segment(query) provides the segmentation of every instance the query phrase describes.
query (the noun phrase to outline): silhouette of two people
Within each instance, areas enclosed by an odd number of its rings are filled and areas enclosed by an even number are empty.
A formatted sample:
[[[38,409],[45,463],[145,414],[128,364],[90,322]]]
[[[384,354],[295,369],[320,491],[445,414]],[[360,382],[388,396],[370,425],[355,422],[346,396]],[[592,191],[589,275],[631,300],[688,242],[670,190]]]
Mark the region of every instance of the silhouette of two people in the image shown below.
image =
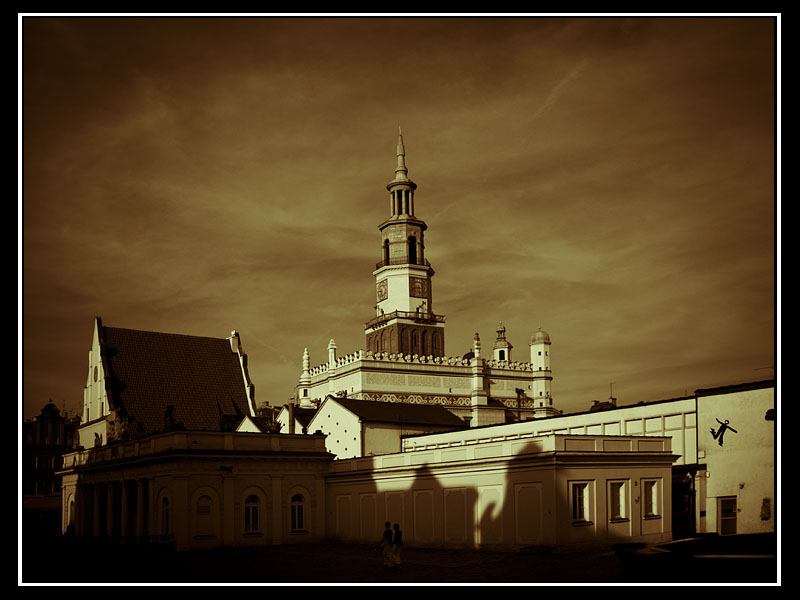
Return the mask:
[[[383,567],[399,567],[401,563],[401,550],[403,545],[402,536],[402,532],[400,529],[399,524],[395,523],[393,532],[390,522],[385,522],[385,529],[378,546],[383,548]]]
[[[385,529],[378,545],[378,547],[382,547],[383,551],[383,567],[389,567],[393,566],[392,557],[392,547],[393,535],[390,522],[385,522]]]

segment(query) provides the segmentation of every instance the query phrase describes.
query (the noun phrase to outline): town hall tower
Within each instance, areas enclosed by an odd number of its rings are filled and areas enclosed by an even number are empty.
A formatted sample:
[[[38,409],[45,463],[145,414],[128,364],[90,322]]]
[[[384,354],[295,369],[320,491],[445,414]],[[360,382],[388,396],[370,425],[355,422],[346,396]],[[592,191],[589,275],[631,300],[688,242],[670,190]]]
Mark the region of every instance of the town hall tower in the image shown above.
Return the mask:
[[[378,227],[381,233],[381,258],[373,273],[376,284],[376,316],[365,324],[366,348],[374,352],[385,352],[394,354],[444,357],[444,316],[433,313],[431,280],[435,272],[425,257],[424,233],[427,228],[426,223],[415,216],[415,193],[417,186],[408,176],[402,132],[398,135],[396,177],[386,186],[389,193],[389,218]]]

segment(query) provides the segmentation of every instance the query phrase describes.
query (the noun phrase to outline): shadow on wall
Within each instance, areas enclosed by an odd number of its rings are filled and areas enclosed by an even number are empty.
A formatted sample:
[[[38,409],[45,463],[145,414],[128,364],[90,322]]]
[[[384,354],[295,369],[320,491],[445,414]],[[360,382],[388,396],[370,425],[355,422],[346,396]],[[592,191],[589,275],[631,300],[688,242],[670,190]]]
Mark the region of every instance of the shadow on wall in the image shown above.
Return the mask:
[[[458,548],[511,549],[553,549],[564,546],[576,547],[609,546],[615,543],[648,540],[663,542],[669,537],[669,518],[665,510],[670,488],[670,470],[662,463],[632,471],[624,462],[594,466],[591,461],[563,462],[543,450],[542,441],[536,440],[480,444],[470,448],[458,447],[353,460],[363,475],[371,474],[357,482],[353,474],[341,471],[328,480],[330,493],[328,534],[332,540],[373,542],[379,540],[385,521],[401,524],[407,544]],[[649,488],[648,510],[652,512],[645,524],[642,494],[645,481],[655,482]],[[371,470],[366,465],[380,465]]]
[[[433,464],[433,454],[422,452],[354,460],[362,468],[383,463],[383,467],[374,469],[370,481],[355,482],[347,476],[330,478],[331,502],[329,506],[329,538],[346,541],[377,542],[380,538],[385,521],[399,524],[403,530],[405,543],[420,546],[464,548],[494,548],[546,544],[553,528],[549,525],[556,517],[554,507],[547,507],[546,497],[552,497],[552,470],[535,468],[529,454],[539,448],[536,443],[529,443],[512,458],[495,457],[482,462],[479,469],[472,463],[466,465],[456,462],[465,450],[461,448],[442,451],[440,460]],[[401,472],[394,468],[392,461],[420,461],[419,466],[409,465]]]

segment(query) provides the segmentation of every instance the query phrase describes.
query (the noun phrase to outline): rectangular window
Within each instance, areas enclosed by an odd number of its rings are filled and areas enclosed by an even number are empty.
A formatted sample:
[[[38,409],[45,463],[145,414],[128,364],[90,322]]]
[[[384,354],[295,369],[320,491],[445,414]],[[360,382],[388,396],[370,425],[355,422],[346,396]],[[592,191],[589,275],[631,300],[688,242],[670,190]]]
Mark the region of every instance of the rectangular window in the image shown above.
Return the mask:
[[[244,513],[245,521],[245,533],[255,533],[259,532],[259,500],[257,496],[250,494],[245,500],[245,509]]]
[[[258,531],[258,508],[256,507],[247,506],[245,509],[245,532],[249,533]]]
[[[659,517],[661,512],[660,505],[660,488],[658,480],[642,480],[642,494],[644,517],[647,518],[655,518]]]
[[[608,506],[609,510],[609,520],[614,521],[627,520],[628,516],[627,509],[627,492],[628,486],[626,481],[609,481],[609,489]]]
[[[292,531],[300,531],[304,530],[304,511],[305,499],[302,494],[296,494],[291,498],[290,517],[290,525]]]
[[[291,530],[303,530],[303,509],[302,505],[293,505],[291,508]]]
[[[591,487],[590,482],[570,482],[570,495],[572,519],[573,523],[591,523],[591,512],[590,495]]]

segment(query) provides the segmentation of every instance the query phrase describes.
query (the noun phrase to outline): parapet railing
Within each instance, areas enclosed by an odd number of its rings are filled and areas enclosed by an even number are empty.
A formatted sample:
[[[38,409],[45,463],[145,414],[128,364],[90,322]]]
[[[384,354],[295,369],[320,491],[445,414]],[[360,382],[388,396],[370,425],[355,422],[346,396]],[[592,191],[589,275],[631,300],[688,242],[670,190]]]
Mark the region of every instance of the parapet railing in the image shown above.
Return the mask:
[[[327,362],[309,369],[309,376],[317,376],[338,368],[363,360],[387,361],[397,363],[431,364],[455,366],[471,366],[471,357],[441,357],[429,355],[407,355],[384,352],[376,352],[361,349],[352,353],[336,358],[332,366]],[[538,369],[531,363],[490,359],[483,359],[483,364],[487,367],[494,369],[503,369],[528,372],[534,372],[544,377],[551,376],[551,371]]]
[[[444,323],[447,318],[443,315],[437,315],[431,312],[411,311],[401,311],[397,310],[390,313],[383,314],[370,320],[365,323],[365,328],[372,328],[384,322],[397,318],[401,318],[410,319],[419,322],[431,322]]]

